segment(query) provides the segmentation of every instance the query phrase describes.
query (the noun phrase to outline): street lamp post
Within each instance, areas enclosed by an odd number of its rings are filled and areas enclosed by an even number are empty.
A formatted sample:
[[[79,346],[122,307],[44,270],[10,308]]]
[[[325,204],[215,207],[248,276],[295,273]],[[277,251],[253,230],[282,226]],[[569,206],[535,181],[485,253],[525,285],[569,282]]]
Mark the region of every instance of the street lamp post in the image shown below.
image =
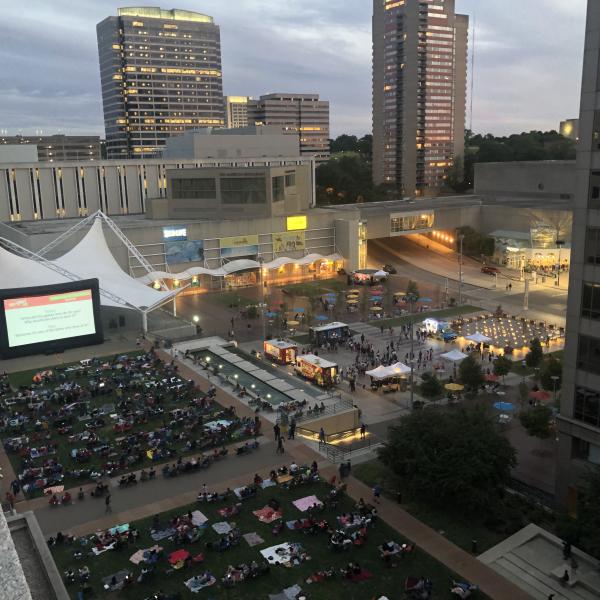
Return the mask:
[[[558,248],[558,258],[557,273],[556,278],[557,276],[556,283],[557,287],[560,287],[560,282],[561,260],[561,251],[565,241],[557,239],[556,241],[556,245]]]
[[[414,305],[418,300],[418,296],[413,293],[406,294],[409,302],[411,319],[410,320],[411,343],[410,350],[410,408],[413,409],[414,405]]]
[[[261,303],[261,310],[262,332],[262,337],[264,341],[266,338],[266,333],[265,310],[265,293],[264,270],[263,266],[264,262],[264,258],[260,255],[258,258],[260,273],[260,279],[259,277],[261,292],[259,296]]]
[[[459,271],[458,294],[458,302],[459,306],[462,305],[462,294],[463,272],[463,250],[464,234],[460,234],[458,237],[459,245]]]

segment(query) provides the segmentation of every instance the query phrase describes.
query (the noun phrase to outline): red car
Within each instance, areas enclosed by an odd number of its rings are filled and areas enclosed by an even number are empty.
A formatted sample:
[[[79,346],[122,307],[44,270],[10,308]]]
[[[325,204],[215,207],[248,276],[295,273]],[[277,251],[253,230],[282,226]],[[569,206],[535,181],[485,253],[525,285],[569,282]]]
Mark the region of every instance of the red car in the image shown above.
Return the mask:
[[[499,274],[500,272],[498,268],[493,266],[485,265],[481,268],[481,272],[486,274],[493,275]]]

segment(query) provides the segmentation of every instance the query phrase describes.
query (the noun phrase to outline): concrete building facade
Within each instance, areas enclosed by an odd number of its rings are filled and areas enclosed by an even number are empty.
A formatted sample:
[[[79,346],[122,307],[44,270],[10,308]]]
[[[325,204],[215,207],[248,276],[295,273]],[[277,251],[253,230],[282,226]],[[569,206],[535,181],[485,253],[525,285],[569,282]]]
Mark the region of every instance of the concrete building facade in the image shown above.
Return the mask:
[[[248,101],[248,124],[253,125],[271,125],[280,127],[285,135],[295,136],[299,140],[300,151],[303,156],[313,156],[318,160],[327,160],[330,154],[329,141],[329,101],[321,100],[317,94],[294,94],[275,93],[261,96],[258,100]]]
[[[237,129],[204,129],[173,137],[169,139],[162,153],[163,158],[172,159],[233,158],[231,159],[248,158],[275,157],[296,157],[300,155],[298,139],[291,136],[283,135],[279,127],[273,126],[251,126]]]
[[[9,222],[64,219],[82,217],[99,210],[108,215],[142,214],[146,211],[149,199],[167,197],[167,172],[172,169],[231,168],[251,168],[269,166],[292,167],[298,165],[310,165],[313,173],[313,159],[304,157],[260,157],[255,158],[123,160],[117,161],[46,163],[22,163],[0,164],[0,222]],[[314,185],[310,202],[315,203]]]
[[[225,96],[224,99],[225,111],[226,127],[229,129],[241,128],[249,126],[248,117],[248,103],[252,98],[245,96]]]
[[[220,30],[210,16],[188,11],[143,7],[118,9],[118,16],[110,16],[97,25],[97,32],[107,151],[108,159],[119,159],[157,157],[168,138],[188,130],[206,126],[220,127],[224,126]]]
[[[464,154],[464,129],[465,123],[469,17],[455,13],[455,1],[373,0],[373,174],[375,183],[393,185],[405,196],[434,195],[442,185],[447,172],[456,158]]]
[[[36,158],[29,161],[56,162],[76,160],[81,161],[93,161],[101,159],[101,141],[99,136],[70,136],[58,134],[47,136],[25,136],[21,135],[0,137],[0,150],[2,145],[22,145],[36,148],[37,152]]]
[[[557,475],[557,499],[575,513],[577,506],[577,484],[579,476],[591,465],[600,464],[600,143],[600,70],[600,4],[594,0],[588,0],[582,86],[580,122],[580,137],[577,156],[577,185],[574,203],[573,245],[571,257],[570,285],[567,312],[567,328],[561,399],[561,410],[558,418],[559,452]]]

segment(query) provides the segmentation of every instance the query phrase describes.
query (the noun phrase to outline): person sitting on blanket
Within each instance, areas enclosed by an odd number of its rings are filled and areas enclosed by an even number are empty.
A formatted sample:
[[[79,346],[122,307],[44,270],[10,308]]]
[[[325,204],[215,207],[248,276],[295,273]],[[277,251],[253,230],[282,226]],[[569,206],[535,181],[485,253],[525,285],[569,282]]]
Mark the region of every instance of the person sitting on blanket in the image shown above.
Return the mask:
[[[208,570],[201,575],[198,575],[193,577],[194,584],[197,586],[205,586],[210,583],[213,579],[213,577],[212,573]]]
[[[274,535],[278,535],[283,529],[284,525],[283,521],[278,521],[274,526],[272,530],[272,534]]]
[[[298,465],[293,461],[290,466],[289,470],[292,475],[296,473],[299,469]]]
[[[257,473],[255,473],[253,482],[255,486],[259,486],[263,482],[263,478]]]
[[[89,566],[85,565],[79,569],[78,570],[78,577],[80,582],[84,582],[89,580],[90,576],[90,571]]]
[[[355,507],[358,511],[362,513],[366,508],[366,504],[362,496],[356,504]]]
[[[75,583],[75,573],[72,568],[68,569],[64,572],[64,577],[67,583],[72,584],[70,583]]]
[[[307,578],[306,581],[307,584],[315,583],[319,583],[334,576],[334,568],[330,567],[329,569],[318,571]]]
[[[341,575],[346,578],[351,578],[360,575],[363,570],[357,562],[349,562],[346,568],[341,568],[340,571]]]

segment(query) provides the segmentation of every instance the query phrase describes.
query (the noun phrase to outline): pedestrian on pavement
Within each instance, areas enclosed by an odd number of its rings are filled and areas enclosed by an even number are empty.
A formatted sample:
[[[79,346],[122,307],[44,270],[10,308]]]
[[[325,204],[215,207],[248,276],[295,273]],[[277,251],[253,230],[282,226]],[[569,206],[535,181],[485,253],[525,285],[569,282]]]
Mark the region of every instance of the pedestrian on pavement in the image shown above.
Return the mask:
[[[365,439],[366,435],[366,425],[363,423],[362,422],[360,429],[360,437],[361,439]]]
[[[547,600],[554,600],[555,596],[555,594],[551,593],[550,595],[549,593]]]
[[[282,454],[285,452],[283,442],[283,438],[281,435],[278,439],[278,443],[277,447],[276,452]]]
[[[9,506],[10,510],[13,510],[14,508],[14,503],[15,499],[14,495],[10,492],[6,492],[6,501]]]
[[[280,437],[281,433],[280,427],[278,423],[276,423],[273,428],[274,431],[275,441],[278,441]]]
[[[326,440],[326,436],[325,431],[323,427],[321,427],[319,433],[319,441],[320,445],[321,443],[325,444]]]
[[[292,420],[290,424],[289,430],[288,433],[288,439],[293,440],[295,439],[295,436],[296,424],[295,420]]]
[[[379,484],[375,484],[372,491],[373,495],[373,501],[378,504],[381,503],[379,499],[381,495],[381,487]]]
[[[112,512],[111,503],[111,495],[110,493],[106,496],[105,501],[105,507],[106,505],[105,512],[107,514]]]

